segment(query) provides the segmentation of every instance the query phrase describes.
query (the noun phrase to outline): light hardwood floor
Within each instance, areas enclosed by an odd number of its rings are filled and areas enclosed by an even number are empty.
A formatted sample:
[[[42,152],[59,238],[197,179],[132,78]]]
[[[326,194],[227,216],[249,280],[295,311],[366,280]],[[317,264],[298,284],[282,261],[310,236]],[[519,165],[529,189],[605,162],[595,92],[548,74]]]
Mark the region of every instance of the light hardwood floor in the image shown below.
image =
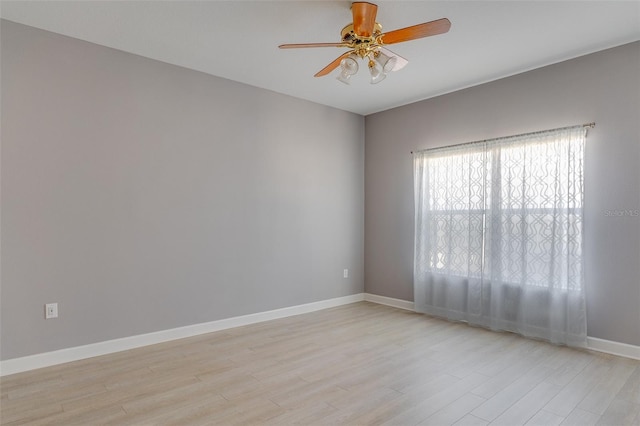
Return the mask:
[[[296,316],[8,376],[1,379],[1,424],[116,425],[266,424],[271,425],[304,424],[475,425],[590,425],[640,425],[640,361],[555,346],[505,333],[496,333],[376,304],[363,302]]]

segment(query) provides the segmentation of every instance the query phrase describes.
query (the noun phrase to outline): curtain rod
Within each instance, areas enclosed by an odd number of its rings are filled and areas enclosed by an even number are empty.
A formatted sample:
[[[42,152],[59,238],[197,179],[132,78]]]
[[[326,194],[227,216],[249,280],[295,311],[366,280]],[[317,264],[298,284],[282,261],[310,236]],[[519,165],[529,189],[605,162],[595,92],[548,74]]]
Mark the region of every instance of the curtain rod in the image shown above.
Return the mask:
[[[558,128],[546,130],[531,132],[516,135],[508,136],[505,137],[519,137],[532,135],[547,132],[562,130],[578,127],[594,128],[596,124],[595,122],[591,122],[580,125],[569,126]],[[428,151],[461,146],[473,144],[495,140],[505,138],[503,137],[499,137],[497,138],[493,138],[451,145],[441,147],[410,151],[411,154]]]

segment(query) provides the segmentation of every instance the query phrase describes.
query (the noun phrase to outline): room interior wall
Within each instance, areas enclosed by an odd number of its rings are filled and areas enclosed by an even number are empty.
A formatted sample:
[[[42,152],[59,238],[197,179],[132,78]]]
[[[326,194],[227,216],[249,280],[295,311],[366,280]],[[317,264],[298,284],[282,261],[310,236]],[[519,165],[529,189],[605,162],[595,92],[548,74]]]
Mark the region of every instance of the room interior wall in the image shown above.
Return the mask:
[[[1,359],[7,359],[349,295],[363,293],[364,167],[364,117],[7,21],[1,21],[1,206]],[[59,319],[44,320],[44,303],[59,302]],[[349,269],[349,278],[343,278],[343,269]]]
[[[367,117],[363,117],[10,22],[1,21],[1,109],[0,360],[17,357],[364,292],[413,301],[412,273],[413,231],[412,159],[409,151],[596,120],[587,140],[585,221],[589,336],[640,345],[640,223],[637,217],[606,214],[640,208],[640,43],[630,44]],[[43,304],[51,301],[60,303],[60,319],[44,321]],[[342,278],[342,269],[349,268],[349,278]]]
[[[414,220],[412,151],[596,121],[596,126],[587,136],[584,176],[585,192],[584,222],[588,336],[633,345],[640,345],[640,218],[637,213],[640,208],[640,41],[574,59],[409,105],[367,116],[365,122],[365,291],[372,294],[413,301],[413,226]]]

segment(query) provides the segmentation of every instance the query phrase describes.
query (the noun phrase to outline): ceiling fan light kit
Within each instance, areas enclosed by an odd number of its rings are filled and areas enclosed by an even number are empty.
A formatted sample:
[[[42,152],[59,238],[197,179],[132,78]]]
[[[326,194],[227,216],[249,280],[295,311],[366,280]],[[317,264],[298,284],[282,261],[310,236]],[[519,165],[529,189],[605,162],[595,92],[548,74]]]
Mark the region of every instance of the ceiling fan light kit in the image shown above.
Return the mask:
[[[371,79],[370,83],[372,84],[376,84],[380,82],[386,78],[386,73],[380,69],[379,68],[373,60],[369,60],[369,65],[368,63],[370,73],[371,75]]]
[[[375,21],[377,13],[377,5],[366,2],[353,2],[352,7],[353,22],[341,30],[341,43],[319,43],[287,44],[279,45],[280,49],[319,47],[345,47],[350,49],[317,73],[314,77],[319,77],[327,75],[339,67],[338,80],[346,84],[350,84],[350,78],[358,72],[358,58],[366,59],[371,77],[370,84],[376,84],[385,79],[388,73],[399,70],[407,64],[407,60],[385,48],[385,45],[398,43],[448,32],[451,25],[450,21],[444,18],[384,33],[380,24]]]
[[[379,63],[382,68],[382,72],[386,74],[394,70],[396,64],[398,59],[397,56],[389,56],[383,53],[379,49],[374,52],[374,59]]]
[[[359,68],[358,62],[357,61],[358,57],[354,54],[349,55],[341,60],[340,65],[341,70],[337,77],[338,80],[346,84],[350,84],[350,80],[351,76],[356,74]]]

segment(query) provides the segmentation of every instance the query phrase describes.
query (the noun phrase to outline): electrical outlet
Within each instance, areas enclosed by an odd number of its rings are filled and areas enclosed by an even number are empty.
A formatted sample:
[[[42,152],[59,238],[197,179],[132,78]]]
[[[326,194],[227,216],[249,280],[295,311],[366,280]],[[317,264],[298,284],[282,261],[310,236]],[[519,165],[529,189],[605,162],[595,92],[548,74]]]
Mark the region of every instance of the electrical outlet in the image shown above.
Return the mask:
[[[58,316],[58,303],[47,303],[49,304],[45,304],[45,319],[50,319],[57,318]]]
[[[348,278],[349,274],[349,270],[348,269],[344,269],[343,272],[343,278]]]

